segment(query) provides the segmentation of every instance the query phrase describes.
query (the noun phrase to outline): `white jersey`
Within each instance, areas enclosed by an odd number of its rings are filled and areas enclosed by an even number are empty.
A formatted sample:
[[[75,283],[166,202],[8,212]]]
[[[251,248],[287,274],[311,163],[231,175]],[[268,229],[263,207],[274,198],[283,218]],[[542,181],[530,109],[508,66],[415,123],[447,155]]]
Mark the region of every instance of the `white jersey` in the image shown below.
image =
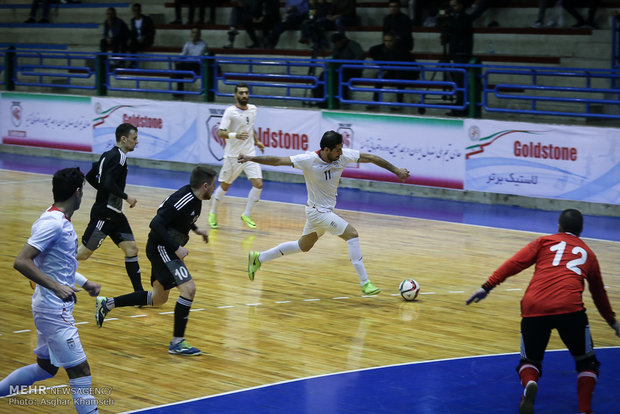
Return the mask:
[[[252,156],[256,154],[254,140],[254,125],[257,113],[257,106],[248,103],[246,110],[240,108],[235,105],[229,106],[225,111],[220,124],[219,129],[235,133],[248,132],[249,135],[247,139],[227,138],[224,153],[224,157],[232,157],[236,158],[240,154],[250,155]]]
[[[308,195],[308,206],[316,208],[320,210],[333,210],[336,204],[337,190],[342,173],[347,164],[357,162],[360,157],[360,152],[356,150],[344,148],[342,154],[337,161],[330,163],[323,161],[318,154],[318,152],[309,152],[302,154],[295,155],[290,157],[293,167],[302,170],[305,178]]]
[[[32,225],[31,235],[26,243],[41,252],[33,261],[39,269],[49,277],[63,285],[75,287],[75,273],[78,266],[77,256],[78,238],[72,223],[60,210],[53,206],[42,214],[38,220]],[[37,311],[73,309],[73,301],[64,302],[50,290],[37,285],[32,298],[32,309]]]

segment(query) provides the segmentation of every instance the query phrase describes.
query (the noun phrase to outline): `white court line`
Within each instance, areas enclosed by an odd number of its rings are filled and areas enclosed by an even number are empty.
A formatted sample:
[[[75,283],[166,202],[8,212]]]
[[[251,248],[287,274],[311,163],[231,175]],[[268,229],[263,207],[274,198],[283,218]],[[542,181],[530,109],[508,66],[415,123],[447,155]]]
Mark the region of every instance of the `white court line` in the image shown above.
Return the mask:
[[[163,315],[164,314],[172,314],[175,312],[173,311],[168,311],[164,312],[160,312],[159,314]]]
[[[338,300],[349,299],[349,297],[334,297],[331,299]]]
[[[508,291],[519,291],[523,289],[520,288],[508,288],[504,290]]]
[[[20,330],[14,331],[12,332],[16,334],[19,333],[23,333],[32,331],[29,329],[25,329],[27,330]]]
[[[287,300],[283,301],[275,301],[276,304],[279,304],[290,303],[293,301]]]
[[[202,311],[206,310],[203,308],[199,308],[195,309],[190,309],[190,312]]]
[[[145,317],[148,315],[144,314],[139,314],[141,315],[130,315],[131,318],[136,318]]]
[[[221,309],[234,308],[234,306],[230,305],[226,305],[228,306],[219,306],[216,308]]]
[[[260,306],[263,304],[261,303],[250,303],[246,304],[246,306]]]
[[[304,299],[305,302],[319,301],[322,299],[314,298],[312,299]]]
[[[457,293],[465,293],[465,291],[448,291],[448,293],[452,294]]]
[[[422,292],[418,293],[421,295],[425,295],[427,294],[431,295],[432,294],[436,294],[436,292]]]

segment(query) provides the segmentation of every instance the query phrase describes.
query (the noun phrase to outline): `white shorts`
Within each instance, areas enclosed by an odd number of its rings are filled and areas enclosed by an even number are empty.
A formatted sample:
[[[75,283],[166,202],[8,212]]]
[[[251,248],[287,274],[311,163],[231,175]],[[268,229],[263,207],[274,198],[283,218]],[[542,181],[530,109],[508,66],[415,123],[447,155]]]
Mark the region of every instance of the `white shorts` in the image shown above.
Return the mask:
[[[244,171],[248,179],[262,179],[262,171],[260,165],[254,162],[239,163],[236,157],[225,157],[219,176],[218,181],[230,184]]]
[[[342,235],[348,226],[348,222],[330,210],[317,210],[317,208],[307,206],[305,207],[306,221],[302,235],[303,236],[316,232],[319,238],[327,231],[336,236]]]
[[[45,359],[49,359],[53,365],[57,367],[70,368],[78,365],[87,359],[81,343],[72,313],[69,311],[47,311],[45,312],[33,311],[33,315],[35,326],[37,330],[37,346],[34,352],[39,358]]]

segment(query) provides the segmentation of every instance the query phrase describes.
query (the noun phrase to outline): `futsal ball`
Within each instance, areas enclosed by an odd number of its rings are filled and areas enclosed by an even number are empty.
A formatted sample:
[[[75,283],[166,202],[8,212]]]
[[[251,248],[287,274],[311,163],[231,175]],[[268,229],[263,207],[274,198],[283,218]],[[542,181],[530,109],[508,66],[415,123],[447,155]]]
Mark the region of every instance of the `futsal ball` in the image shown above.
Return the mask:
[[[400,283],[399,290],[402,297],[407,301],[412,301],[416,299],[419,293],[420,289],[419,284],[415,280],[411,279],[405,279]]]

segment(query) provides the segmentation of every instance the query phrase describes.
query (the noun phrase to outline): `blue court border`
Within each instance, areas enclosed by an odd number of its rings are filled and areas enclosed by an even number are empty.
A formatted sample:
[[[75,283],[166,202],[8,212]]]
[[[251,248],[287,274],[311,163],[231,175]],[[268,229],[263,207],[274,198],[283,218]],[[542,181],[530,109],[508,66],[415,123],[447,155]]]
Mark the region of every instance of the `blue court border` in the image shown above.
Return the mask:
[[[259,414],[346,414],[351,413],[394,414],[399,413],[444,414],[517,413],[522,389],[515,368],[519,360],[519,353],[510,353],[418,362],[337,373],[282,382],[135,411],[129,413],[166,414],[196,414],[203,413],[236,414],[246,413]],[[536,405],[536,414],[577,413],[576,376],[573,359],[565,349],[546,352]],[[620,386],[620,347],[607,347],[594,350],[602,364],[600,377],[593,398],[593,409],[598,414],[618,414],[620,410],[617,397]]]

